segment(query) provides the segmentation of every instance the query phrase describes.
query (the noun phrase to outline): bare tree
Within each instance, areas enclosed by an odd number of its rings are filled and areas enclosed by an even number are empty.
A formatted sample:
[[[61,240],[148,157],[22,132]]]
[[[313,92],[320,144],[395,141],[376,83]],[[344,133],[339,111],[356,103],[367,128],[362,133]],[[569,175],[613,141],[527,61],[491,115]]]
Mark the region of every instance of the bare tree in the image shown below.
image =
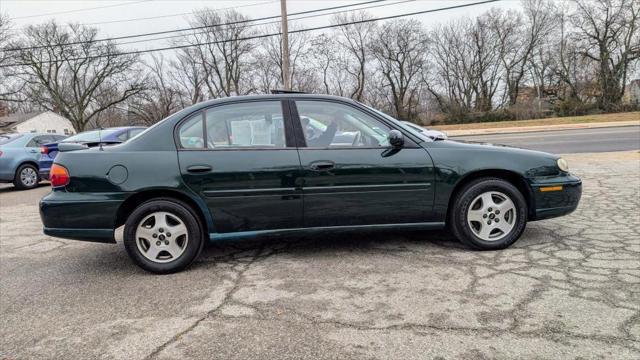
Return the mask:
[[[367,65],[370,55],[370,39],[373,35],[376,29],[376,24],[373,22],[361,22],[373,18],[368,13],[362,11],[349,14],[336,14],[332,20],[332,24],[342,24],[355,22],[355,24],[345,25],[337,27],[335,31],[338,35],[336,41],[345,53],[344,69],[352,79],[348,82],[352,86],[348,96],[358,101],[363,101],[366,87],[367,71]]]
[[[169,116],[180,108],[179,97],[179,91],[169,78],[166,64],[163,56],[152,56],[150,64],[144,64],[148,71],[146,85],[147,89],[131,99],[129,103],[129,116],[133,117],[135,122],[151,125]]]
[[[97,42],[97,29],[80,25],[61,26],[52,21],[41,25],[29,26],[24,30],[23,39],[12,46],[24,49],[15,53],[16,61],[22,63],[18,76],[25,83],[24,97],[44,108],[56,111],[70,120],[77,131],[83,131],[89,122],[101,113],[137,94],[143,89],[142,81],[136,76],[135,68],[139,62],[137,56],[121,54],[113,42]],[[71,43],[74,45],[58,45]]]
[[[417,107],[422,85],[420,75],[425,69],[428,46],[427,36],[420,22],[415,20],[397,20],[383,24],[377,32],[372,48],[373,53],[378,62],[379,68],[384,77],[384,85],[388,90],[388,96],[398,118],[409,120],[417,120]]]
[[[630,65],[636,62],[640,57],[640,5],[637,0],[600,0],[594,1],[576,0],[577,10],[572,17],[572,23],[577,28],[582,40],[582,54],[598,64],[598,85],[599,89],[598,106],[603,110],[613,110],[621,101],[626,83]]]
[[[189,24],[194,27],[206,27],[194,31],[184,36],[178,43],[194,45],[192,53],[204,76],[203,79],[204,87],[210,98],[215,98],[236,95],[240,95],[252,92],[249,76],[249,56],[255,46],[255,41],[243,38],[249,38],[255,35],[255,31],[245,22],[248,18],[235,10],[231,10],[221,14],[211,9],[196,12]]]
[[[178,90],[179,101],[182,108],[186,107],[199,102],[205,99],[204,92],[205,82],[205,72],[196,60],[196,52],[191,48],[182,48],[176,55],[176,59],[170,62],[171,68],[169,72],[171,78]]]
[[[15,69],[10,67],[12,60],[11,51],[6,50],[9,46],[13,34],[8,17],[7,17],[0,13],[0,91],[0,101],[7,101],[16,100],[15,95],[20,92],[21,84],[12,81],[12,75]]]

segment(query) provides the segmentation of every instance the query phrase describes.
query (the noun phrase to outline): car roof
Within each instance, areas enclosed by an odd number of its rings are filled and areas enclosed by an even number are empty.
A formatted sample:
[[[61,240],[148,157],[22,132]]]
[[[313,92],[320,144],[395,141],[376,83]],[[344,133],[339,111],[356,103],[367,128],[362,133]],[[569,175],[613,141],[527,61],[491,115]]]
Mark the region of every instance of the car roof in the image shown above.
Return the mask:
[[[236,101],[257,100],[290,99],[288,98],[297,99],[305,98],[314,99],[337,100],[339,101],[354,103],[356,102],[349,98],[332,95],[320,94],[292,93],[287,93],[285,94],[267,94],[251,95],[233,96],[208,100],[195,104],[192,106],[205,107],[220,103],[232,102]]]

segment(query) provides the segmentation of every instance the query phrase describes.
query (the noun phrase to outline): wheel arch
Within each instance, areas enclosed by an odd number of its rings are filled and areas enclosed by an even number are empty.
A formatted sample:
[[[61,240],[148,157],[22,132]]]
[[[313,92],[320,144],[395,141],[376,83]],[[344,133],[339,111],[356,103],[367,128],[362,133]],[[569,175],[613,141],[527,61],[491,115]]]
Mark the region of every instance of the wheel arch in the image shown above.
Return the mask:
[[[202,226],[202,228],[206,237],[212,229],[213,223],[209,212],[207,208],[197,200],[190,196],[182,192],[170,189],[148,189],[136,193],[128,197],[120,206],[116,214],[115,227],[119,227],[123,225],[128,217],[138,205],[146,201],[158,198],[172,198],[180,201],[188,205],[193,210]]]
[[[465,185],[475,180],[482,178],[496,178],[504,180],[515,186],[523,195],[527,204],[527,214],[530,219],[535,217],[535,211],[534,196],[531,187],[522,175],[513,171],[502,169],[483,169],[468,173],[457,182],[452,191],[448,202],[446,222],[449,220],[453,203],[457,195]]]
[[[27,160],[22,161],[16,166],[15,171],[16,173],[20,167],[27,164],[35,166],[36,170],[39,170],[39,162],[31,159],[27,159]]]

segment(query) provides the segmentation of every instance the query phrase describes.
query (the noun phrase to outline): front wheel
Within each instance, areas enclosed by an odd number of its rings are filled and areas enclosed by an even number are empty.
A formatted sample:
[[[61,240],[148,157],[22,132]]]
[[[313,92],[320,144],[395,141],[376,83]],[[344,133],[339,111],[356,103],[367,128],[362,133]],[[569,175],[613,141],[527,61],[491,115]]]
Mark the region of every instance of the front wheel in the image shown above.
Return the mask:
[[[124,236],[124,245],[129,255],[137,265],[148,271],[161,274],[181,271],[193,262],[202,249],[204,243],[203,239],[203,233],[197,218],[192,209],[188,205],[173,199],[157,199],[145,202],[133,211],[125,223]]]
[[[34,165],[28,164],[22,164],[16,171],[13,183],[16,188],[20,190],[25,190],[35,188],[38,184],[40,180],[38,173],[38,169]]]
[[[496,178],[484,178],[472,182],[463,187],[454,200],[453,207],[450,216],[450,227],[455,236],[462,242],[472,248],[480,250],[490,250],[503,249],[514,243],[522,234],[526,226],[527,218],[527,206],[526,201],[518,189],[510,183],[504,180]]]

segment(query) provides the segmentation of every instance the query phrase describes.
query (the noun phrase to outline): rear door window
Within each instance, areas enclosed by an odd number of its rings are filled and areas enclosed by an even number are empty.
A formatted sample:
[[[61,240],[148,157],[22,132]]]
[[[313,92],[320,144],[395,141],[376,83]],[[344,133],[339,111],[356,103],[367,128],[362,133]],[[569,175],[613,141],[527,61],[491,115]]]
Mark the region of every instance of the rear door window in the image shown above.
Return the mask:
[[[179,142],[181,147],[187,149],[205,149],[204,135],[203,118],[202,111],[193,116],[181,125],[179,131]]]
[[[282,148],[286,147],[286,140],[283,115],[280,100],[268,101],[247,102],[218,106],[206,110],[206,124],[207,144],[208,148],[238,148],[253,147]]]

